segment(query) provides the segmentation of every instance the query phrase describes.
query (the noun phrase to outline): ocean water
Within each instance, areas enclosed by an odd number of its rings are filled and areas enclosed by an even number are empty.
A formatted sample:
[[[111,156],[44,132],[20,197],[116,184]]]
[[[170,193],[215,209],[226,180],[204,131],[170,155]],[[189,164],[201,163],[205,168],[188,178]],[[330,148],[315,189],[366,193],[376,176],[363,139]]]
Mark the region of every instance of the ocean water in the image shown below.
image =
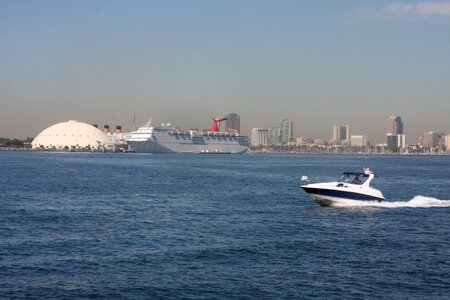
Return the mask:
[[[310,298],[343,299],[450,299],[450,157],[341,156],[239,155],[182,155],[1,152],[0,157],[0,299],[84,299],[89,298],[112,299],[306,299]],[[300,177],[305,174],[313,181],[333,181],[344,171],[358,171],[368,165],[379,177],[374,180],[374,186],[382,191],[388,201],[381,203],[349,203],[340,207],[319,207],[300,188]]]

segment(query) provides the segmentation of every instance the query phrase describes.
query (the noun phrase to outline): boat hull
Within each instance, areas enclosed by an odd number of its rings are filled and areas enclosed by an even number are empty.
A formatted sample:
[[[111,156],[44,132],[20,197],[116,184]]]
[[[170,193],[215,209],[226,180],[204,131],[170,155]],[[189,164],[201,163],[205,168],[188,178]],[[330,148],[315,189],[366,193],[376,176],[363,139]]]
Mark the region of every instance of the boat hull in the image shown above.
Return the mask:
[[[142,141],[128,141],[128,143],[133,150],[137,153],[190,153],[213,154],[241,154],[247,152],[249,148],[247,140],[243,138],[233,140],[231,141],[218,141],[210,142],[198,139],[194,140],[185,139],[180,141],[173,138],[152,139]]]
[[[314,187],[302,186],[303,189],[314,199],[316,203],[320,204],[322,206],[331,206],[338,203],[346,200],[369,201],[376,201],[380,202],[384,200],[384,198],[378,196],[365,193],[364,194],[355,192],[334,189],[318,188]]]

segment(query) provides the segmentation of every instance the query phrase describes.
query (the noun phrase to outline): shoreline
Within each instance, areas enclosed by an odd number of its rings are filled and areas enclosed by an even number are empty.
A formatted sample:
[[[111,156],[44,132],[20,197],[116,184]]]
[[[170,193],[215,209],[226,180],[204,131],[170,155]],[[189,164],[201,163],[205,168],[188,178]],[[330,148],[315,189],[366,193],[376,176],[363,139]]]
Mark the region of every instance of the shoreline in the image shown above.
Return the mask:
[[[429,153],[416,154],[410,153],[342,153],[320,152],[293,152],[285,151],[287,152],[278,151],[274,152],[258,151],[251,151],[243,154],[244,155],[262,155],[266,154],[275,155],[289,155],[310,156],[314,155],[345,156],[408,156],[406,157],[417,156],[419,157],[424,156],[450,156],[450,153],[435,154]],[[4,147],[0,147],[0,152],[31,152],[54,153],[132,153],[134,152],[111,151],[50,151],[27,148]]]
[[[301,156],[302,155],[306,156],[313,155],[317,155],[340,156],[399,156],[397,157],[406,156],[410,157],[413,156],[419,156],[417,157],[426,156],[450,156],[450,153],[436,154],[430,154],[426,153],[422,154],[402,153],[342,153],[320,152],[309,152],[311,153],[305,152],[262,152],[250,152],[245,154],[258,155],[266,154],[275,155],[297,155]]]
[[[31,152],[52,153],[133,153],[129,151],[115,151],[111,150],[105,151],[85,151],[79,150],[75,151],[55,150],[45,150],[28,148],[24,148],[6,147],[0,147],[0,152]]]

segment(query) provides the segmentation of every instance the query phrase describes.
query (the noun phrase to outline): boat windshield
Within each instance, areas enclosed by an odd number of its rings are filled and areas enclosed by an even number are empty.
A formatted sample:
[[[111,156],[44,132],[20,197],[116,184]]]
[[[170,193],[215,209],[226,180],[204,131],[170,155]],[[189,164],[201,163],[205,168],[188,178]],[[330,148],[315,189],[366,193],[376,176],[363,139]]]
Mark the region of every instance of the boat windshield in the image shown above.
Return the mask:
[[[369,177],[365,174],[360,174],[344,173],[338,181],[338,182],[355,184],[360,185],[364,183],[368,178]]]

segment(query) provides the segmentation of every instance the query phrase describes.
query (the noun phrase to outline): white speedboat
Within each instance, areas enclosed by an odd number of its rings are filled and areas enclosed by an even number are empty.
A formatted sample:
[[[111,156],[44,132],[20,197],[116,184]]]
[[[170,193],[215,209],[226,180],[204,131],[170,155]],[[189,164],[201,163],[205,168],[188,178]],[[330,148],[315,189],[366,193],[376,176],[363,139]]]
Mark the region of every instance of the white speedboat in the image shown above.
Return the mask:
[[[341,178],[334,182],[318,183],[306,183],[307,177],[303,176],[302,179],[302,183],[301,187],[319,204],[323,206],[330,206],[336,203],[342,202],[346,200],[379,201],[380,202],[386,200],[380,191],[370,186],[371,182],[375,176],[368,168],[364,168],[364,172],[344,172]]]

